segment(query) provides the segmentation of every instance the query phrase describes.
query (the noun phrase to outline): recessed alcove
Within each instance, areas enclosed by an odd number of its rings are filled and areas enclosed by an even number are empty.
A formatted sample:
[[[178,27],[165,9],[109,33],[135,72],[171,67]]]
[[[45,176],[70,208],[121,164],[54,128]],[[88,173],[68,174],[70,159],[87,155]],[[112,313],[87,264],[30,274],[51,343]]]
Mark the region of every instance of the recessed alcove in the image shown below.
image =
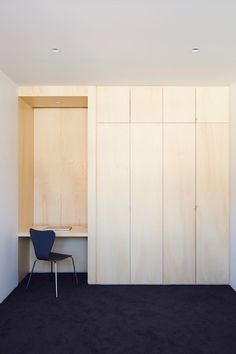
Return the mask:
[[[75,259],[79,260],[79,271],[87,272],[87,239],[82,237],[76,238],[79,234],[87,234],[88,214],[88,180],[87,172],[88,168],[88,122],[87,118],[88,108],[88,96],[25,96],[19,98],[19,213],[18,224],[19,236],[28,233],[30,227],[46,228],[51,226],[62,227],[67,226],[72,227],[71,231],[59,236],[63,237],[55,243],[55,249],[68,253],[76,250]],[[23,246],[24,252],[20,252],[21,269],[24,262],[26,270],[34,257],[32,247],[28,249]],[[46,264],[40,264],[37,271],[48,271]],[[70,271],[70,264],[65,262],[61,271]],[[28,242],[23,238],[20,242]],[[64,236],[69,239],[64,241]]]

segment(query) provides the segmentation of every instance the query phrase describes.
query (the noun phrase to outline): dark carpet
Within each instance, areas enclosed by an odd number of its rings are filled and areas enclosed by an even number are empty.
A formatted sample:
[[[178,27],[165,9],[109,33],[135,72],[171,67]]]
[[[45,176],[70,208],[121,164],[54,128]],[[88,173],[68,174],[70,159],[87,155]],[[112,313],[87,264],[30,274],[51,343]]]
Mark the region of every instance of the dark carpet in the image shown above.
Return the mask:
[[[80,285],[76,289],[73,274],[59,274],[59,299],[54,298],[54,283],[50,282],[50,276],[46,274],[35,274],[32,279],[29,291],[25,290],[25,279],[0,306],[0,354],[58,354],[91,353],[114,354],[118,353],[127,354],[143,353],[184,354],[236,354],[236,293],[228,286],[109,286],[87,285],[85,273],[79,276]]]

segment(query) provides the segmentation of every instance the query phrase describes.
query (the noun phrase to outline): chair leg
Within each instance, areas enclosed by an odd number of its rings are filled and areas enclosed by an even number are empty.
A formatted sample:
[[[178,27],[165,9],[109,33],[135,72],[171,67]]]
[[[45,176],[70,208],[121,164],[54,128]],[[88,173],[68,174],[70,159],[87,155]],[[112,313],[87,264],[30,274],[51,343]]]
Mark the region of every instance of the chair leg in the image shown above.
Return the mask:
[[[53,262],[51,262],[51,275],[50,276],[52,282],[53,279]]]
[[[31,279],[33,273],[37,260],[35,260],[30,274],[26,287],[26,289],[28,289]]]
[[[58,293],[57,278],[57,262],[56,261],[54,262],[55,268],[55,284],[56,298],[58,297]]]
[[[72,262],[73,266],[74,272],[75,277],[76,285],[78,285],[78,281],[77,272],[76,272],[74,260],[72,256],[71,257]]]

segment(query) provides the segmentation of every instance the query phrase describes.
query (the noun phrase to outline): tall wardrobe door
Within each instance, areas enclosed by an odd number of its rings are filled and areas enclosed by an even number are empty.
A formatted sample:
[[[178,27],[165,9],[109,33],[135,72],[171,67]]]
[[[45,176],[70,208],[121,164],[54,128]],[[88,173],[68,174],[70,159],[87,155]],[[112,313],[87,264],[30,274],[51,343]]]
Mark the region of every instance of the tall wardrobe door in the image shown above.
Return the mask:
[[[228,283],[228,125],[224,123],[215,124],[197,124],[197,137],[196,141],[197,151],[196,179],[197,205],[197,221],[196,225],[197,237],[197,282],[205,284],[219,284]]]
[[[164,219],[164,284],[190,284],[195,283],[195,124],[165,124],[164,127]]]
[[[98,283],[109,284],[120,284],[129,283],[130,279],[130,251],[129,247],[130,241],[129,235],[130,223],[130,193],[129,186],[130,182],[129,171],[129,124],[98,124],[97,137],[97,279]]]
[[[162,283],[162,124],[131,124],[131,281],[135,284],[158,284]]]

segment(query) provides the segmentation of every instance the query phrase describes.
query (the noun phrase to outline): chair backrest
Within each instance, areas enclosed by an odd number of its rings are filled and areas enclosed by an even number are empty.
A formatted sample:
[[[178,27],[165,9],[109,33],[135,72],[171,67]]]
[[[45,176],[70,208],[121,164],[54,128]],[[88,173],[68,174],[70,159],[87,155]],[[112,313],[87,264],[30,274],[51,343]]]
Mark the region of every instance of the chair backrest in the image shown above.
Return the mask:
[[[37,258],[38,259],[43,260],[47,260],[51,251],[53,244],[55,240],[55,232],[51,230],[42,231],[38,230],[30,229],[30,234],[34,248],[35,254]]]

